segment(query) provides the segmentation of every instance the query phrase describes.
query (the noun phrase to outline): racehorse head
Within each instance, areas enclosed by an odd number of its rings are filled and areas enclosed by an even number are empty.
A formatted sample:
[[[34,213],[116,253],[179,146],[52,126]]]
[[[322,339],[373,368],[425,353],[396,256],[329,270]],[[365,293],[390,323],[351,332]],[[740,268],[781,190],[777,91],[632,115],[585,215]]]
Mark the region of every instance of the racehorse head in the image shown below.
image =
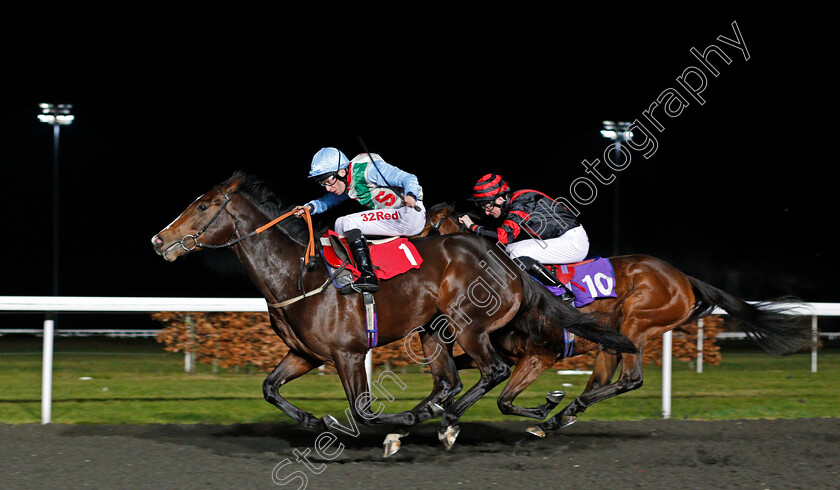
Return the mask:
[[[166,260],[171,262],[195,250],[218,247],[229,241],[235,232],[235,222],[227,208],[231,200],[239,189],[243,175],[238,173],[196,199],[168,226],[152,237],[151,243],[156,253]]]
[[[455,205],[447,203],[440,203],[430,207],[427,211],[427,219],[429,224],[429,228],[436,229],[440,235],[444,235],[466,230],[464,225],[458,221]]]

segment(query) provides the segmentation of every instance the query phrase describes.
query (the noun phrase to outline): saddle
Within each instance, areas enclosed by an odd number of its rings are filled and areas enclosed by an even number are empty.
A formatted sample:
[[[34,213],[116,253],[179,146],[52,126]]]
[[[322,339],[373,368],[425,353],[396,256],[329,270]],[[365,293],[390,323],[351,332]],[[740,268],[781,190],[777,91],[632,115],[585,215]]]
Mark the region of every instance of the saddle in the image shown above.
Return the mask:
[[[419,268],[422,263],[422,258],[416,248],[406,237],[393,237],[388,239],[378,240],[372,240],[368,242],[374,273],[379,280],[386,280],[413,269]],[[333,285],[339,289],[354,282],[360,274],[345,240],[332,230],[327,230],[319,239],[321,254],[329,270]],[[378,346],[378,322],[374,295],[364,291],[363,296],[365,311],[368,349]]]
[[[375,275],[381,281],[389,279],[413,269],[419,268],[422,264],[423,260],[413,243],[405,237],[392,237],[387,239],[377,240],[372,240],[368,242]],[[346,284],[354,282],[360,275],[345,240],[332,230],[327,230],[320,238],[321,254],[333,277],[333,285],[340,289]]]
[[[568,284],[575,297],[574,306],[581,307],[590,304],[596,299],[610,297],[618,297],[615,289],[616,283],[615,274],[611,263],[608,258],[597,257],[571,264],[558,264],[554,265],[544,264],[561,284]],[[562,295],[567,290],[563,287],[545,286],[556,295]]]

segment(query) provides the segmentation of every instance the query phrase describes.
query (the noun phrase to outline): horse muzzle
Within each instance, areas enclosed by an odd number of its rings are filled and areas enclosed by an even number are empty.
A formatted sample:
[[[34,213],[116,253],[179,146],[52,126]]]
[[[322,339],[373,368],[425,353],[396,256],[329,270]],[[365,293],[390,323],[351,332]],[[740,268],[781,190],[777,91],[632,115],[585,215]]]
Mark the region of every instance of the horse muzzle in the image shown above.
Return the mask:
[[[186,249],[181,241],[174,241],[167,245],[165,240],[159,235],[154,235],[151,240],[151,245],[156,253],[167,261],[172,262],[189,251],[190,250]]]

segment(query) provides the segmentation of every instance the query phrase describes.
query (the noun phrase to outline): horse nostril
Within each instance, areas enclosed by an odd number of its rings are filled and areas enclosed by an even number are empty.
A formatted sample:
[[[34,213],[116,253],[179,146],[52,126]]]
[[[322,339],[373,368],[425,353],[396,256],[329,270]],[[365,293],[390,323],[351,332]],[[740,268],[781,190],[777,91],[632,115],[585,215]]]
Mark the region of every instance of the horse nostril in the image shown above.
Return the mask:
[[[164,242],[162,238],[161,238],[157,235],[155,235],[151,240],[153,248],[158,249],[162,246]]]

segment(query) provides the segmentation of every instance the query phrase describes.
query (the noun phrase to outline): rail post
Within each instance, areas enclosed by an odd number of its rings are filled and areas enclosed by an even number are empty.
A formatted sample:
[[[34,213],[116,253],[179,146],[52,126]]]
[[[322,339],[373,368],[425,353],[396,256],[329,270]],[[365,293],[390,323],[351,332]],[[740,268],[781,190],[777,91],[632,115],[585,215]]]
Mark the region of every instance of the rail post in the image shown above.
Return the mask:
[[[53,315],[48,315],[44,322],[43,331],[42,374],[41,415],[41,421],[42,425],[50,424],[51,418],[52,380],[53,364],[54,324]]]
[[[704,334],[704,319],[700,318],[697,322],[697,344],[696,373],[703,373],[703,356]]]
[[[670,419],[671,413],[671,382],[672,360],[672,331],[669,330],[663,334],[662,353],[662,414],[664,419]]]
[[[812,337],[811,365],[811,372],[816,374],[817,370],[817,361],[818,339],[818,324],[817,315],[812,315],[811,321]]]
[[[185,352],[185,373],[195,373],[194,360],[194,355],[192,351],[195,338],[194,321],[191,315],[185,315],[185,322],[187,326],[188,336],[189,338],[187,343],[188,347]]]

